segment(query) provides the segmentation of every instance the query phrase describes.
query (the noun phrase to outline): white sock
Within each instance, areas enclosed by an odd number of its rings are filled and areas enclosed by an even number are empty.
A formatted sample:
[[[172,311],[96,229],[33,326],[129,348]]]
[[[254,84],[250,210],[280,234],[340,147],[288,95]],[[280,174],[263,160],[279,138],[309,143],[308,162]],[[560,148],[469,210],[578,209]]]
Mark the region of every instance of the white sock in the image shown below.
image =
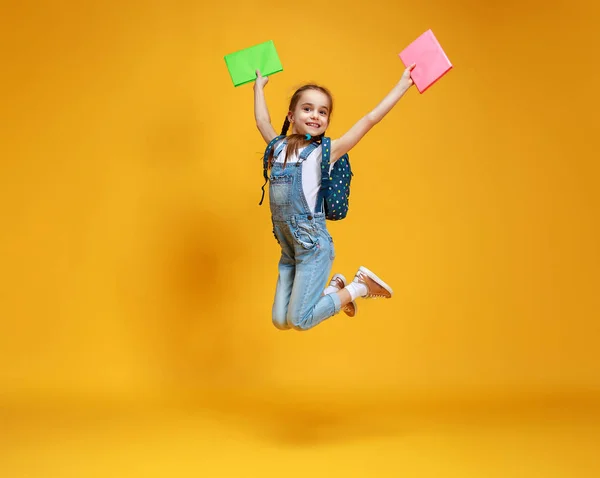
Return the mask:
[[[368,292],[368,290],[365,284],[358,282],[354,281],[346,286],[346,290],[350,293],[350,295],[353,302],[356,298],[366,296]]]
[[[323,293],[323,295],[326,295],[337,292],[340,290],[337,286],[337,281],[333,279],[332,279],[329,284],[325,289]]]
[[[330,285],[327,287],[326,287],[323,293],[323,295],[326,295],[337,292],[340,290],[337,287]]]

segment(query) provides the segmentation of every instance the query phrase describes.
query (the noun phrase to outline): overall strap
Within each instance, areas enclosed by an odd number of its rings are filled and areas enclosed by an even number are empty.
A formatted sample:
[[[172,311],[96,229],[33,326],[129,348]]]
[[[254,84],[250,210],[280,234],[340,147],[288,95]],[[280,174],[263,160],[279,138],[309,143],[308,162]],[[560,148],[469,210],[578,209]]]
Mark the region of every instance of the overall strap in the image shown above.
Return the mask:
[[[299,159],[303,161],[307,159],[310,155],[319,145],[320,144],[316,142],[312,142],[301,152],[300,157]]]
[[[324,212],[324,201],[326,193],[331,185],[330,170],[331,141],[329,137],[323,137],[322,142],[322,150],[321,173],[321,186],[318,195],[315,209]]]
[[[265,181],[262,187],[262,196],[259,205],[262,205],[263,199],[264,201],[265,190],[264,188],[268,181],[268,159],[270,152],[276,143],[283,138],[285,138],[285,135],[279,135],[272,139],[269,143],[264,153],[263,160],[263,176]]]

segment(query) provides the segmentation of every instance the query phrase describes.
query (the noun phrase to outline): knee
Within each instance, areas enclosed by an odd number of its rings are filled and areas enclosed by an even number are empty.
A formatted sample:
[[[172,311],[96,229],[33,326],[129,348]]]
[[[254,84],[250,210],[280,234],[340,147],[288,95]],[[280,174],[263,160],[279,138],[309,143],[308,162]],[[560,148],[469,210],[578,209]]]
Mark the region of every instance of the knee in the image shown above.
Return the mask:
[[[273,315],[272,320],[274,327],[280,330],[288,330],[292,327],[288,324],[285,315],[284,317],[280,317],[275,315]]]
[[[297,331],[305,331],[311,328],[310,322],[309,318],[293,314],[290,314],[287,319],[288,326],[293,329]]]

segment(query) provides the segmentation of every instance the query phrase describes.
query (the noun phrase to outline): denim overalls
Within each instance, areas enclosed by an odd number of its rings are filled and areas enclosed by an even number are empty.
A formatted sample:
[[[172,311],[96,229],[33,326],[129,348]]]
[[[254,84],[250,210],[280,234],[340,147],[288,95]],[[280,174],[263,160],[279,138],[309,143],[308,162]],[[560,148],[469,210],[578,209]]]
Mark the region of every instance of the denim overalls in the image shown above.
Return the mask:
[[[272,319],[275,326],[280,329],[293,328],[303,330],[309,329],[339,312],[341,307],[340,299],[337,294],[322,295],[327,282],[335,255],[333,240],[327,229],[325,215],[322,211],[322,204],[317,203],[317,212],[310,211],[302,188],[302,163],[317,146],[311,143],[300,153],[300,160],[296,163],[287,163],[284,169],[283,163],[274,162],[269,179],[269,196],[274,235],[281,248],[281,256],[278,266],[279,272],[272,312]],[[282,141],[275,152],[275,158],[280,153],[284,145]]]

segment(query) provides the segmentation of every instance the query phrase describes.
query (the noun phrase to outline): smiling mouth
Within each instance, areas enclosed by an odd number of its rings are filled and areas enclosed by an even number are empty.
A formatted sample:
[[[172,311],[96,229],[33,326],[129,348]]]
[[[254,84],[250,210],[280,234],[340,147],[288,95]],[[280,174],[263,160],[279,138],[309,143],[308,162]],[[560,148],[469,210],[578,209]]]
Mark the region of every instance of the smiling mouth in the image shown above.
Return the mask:
[[[321,126],[315,123],[306,123],[306,125],[317,129]]]

